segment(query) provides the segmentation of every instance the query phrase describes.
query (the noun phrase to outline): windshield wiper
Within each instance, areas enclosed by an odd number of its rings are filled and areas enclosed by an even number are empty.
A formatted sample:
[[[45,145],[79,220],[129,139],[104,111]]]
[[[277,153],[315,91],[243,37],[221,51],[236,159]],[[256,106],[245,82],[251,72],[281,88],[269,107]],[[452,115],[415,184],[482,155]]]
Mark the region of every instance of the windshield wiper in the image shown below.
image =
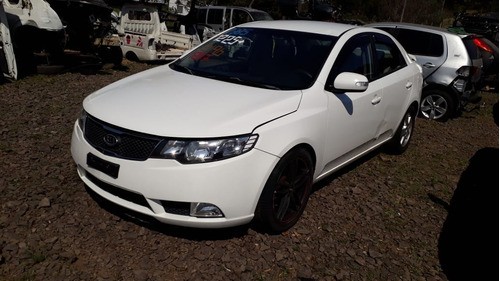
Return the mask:
[[[230,82],[234,82],[240,84],[257,87],[276,90],[281,90],[281,88],[277,87],[277,86],[265,84],[253,81],[243,80],[241,78],[232,76],[230,77],[219,77],[220,80],[222,80]]]
[[[184,73],[188,73],[189,74],[194,75],[193,71],[189,68],[181,65],[179,64],[172,64],[172,67],[176,70],[180,71]]]

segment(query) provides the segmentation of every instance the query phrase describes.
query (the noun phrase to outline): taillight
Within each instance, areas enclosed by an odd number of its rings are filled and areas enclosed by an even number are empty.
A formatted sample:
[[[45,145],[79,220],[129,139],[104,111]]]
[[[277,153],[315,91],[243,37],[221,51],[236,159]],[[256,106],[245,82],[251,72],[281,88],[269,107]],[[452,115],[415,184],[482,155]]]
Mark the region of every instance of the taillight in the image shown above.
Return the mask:
[[[487,52],[492,53],[493,53],[493,51],[490,46],[487,45],[484,41],[479,38],[474,38],[473,41],[474,44],[481,49]]]

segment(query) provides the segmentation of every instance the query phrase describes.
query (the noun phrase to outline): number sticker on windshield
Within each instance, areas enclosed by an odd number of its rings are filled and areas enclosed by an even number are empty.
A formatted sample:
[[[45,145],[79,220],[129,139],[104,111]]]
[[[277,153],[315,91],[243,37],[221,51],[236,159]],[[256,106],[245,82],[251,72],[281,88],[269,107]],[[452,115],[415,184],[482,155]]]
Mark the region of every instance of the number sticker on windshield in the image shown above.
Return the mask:
[[[215,39],[215,41],[226,45],[243,44],[245,40],[240,36],[226,35],[222,35]]]

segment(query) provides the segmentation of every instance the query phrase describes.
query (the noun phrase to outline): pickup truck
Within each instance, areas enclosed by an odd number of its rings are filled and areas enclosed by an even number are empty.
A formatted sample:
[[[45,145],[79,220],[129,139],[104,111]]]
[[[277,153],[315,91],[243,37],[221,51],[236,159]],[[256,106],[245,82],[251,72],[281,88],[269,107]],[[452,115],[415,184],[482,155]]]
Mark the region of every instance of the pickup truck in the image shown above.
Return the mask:
[[[185,51],[189,50],[201,42],[196,32],[192,35],[187,34],[183,31],[186,27],[181,27],[179,32],[168,30],[165,21],[161,21],[157,3],[148,3],[143,2],[139,3],[127,3],[122,6],[120,17],[120,23],[118,28],[118,32],[123,34],[121,46],[124,57],[130,60],[147,61],[157,61],[172,60],[182,55]]]

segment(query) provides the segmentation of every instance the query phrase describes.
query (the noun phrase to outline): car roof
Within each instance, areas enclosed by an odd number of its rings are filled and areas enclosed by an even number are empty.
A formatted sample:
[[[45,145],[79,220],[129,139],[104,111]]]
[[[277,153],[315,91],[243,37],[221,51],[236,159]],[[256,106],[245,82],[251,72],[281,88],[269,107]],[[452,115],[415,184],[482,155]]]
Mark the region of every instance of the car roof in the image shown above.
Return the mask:
[[[328,35],[339,36],[349,30],[357,28],[362,28],[364,27],[358,26],[338,23],[317,21],[305,20],[274,20],[272,21],[257,21],[245,23],[238,26],[243,27],[268,28],[275,29],[295,31],[322,34]],[[368,31],[368,28],[364,28]]]
[[[364,26],[375,27],[385,27],[383,26],[392,27],[410,27],[415,29],[428,30],[432,30],[441,32],[450,33],[452,33],[443,28],[434,26],[419,24],[414,23],[394,22],[380,22],[376,23],[372,23]]]
[[[433,31],[442,33],[443,35],[452,36],[457,36],[463,39],[464,38],[473,36],[476,34],[466,33],[462,33],[454,32],[444,28],[433,26],[413,23],[395,22],[382,22],[378,23],[374,23],[364,25],[370,27],[403,27],[410,28],[415,30],[426,31],[431,30]]]
[[[235,8],[245,10],[249,12],[265,12],[265,11],[257,9],[247,7],[230,5],[226,6],[222,5],[209,5],[205,6],[196,6],[196,9],[203,9],[220,8],[233,9]]]

